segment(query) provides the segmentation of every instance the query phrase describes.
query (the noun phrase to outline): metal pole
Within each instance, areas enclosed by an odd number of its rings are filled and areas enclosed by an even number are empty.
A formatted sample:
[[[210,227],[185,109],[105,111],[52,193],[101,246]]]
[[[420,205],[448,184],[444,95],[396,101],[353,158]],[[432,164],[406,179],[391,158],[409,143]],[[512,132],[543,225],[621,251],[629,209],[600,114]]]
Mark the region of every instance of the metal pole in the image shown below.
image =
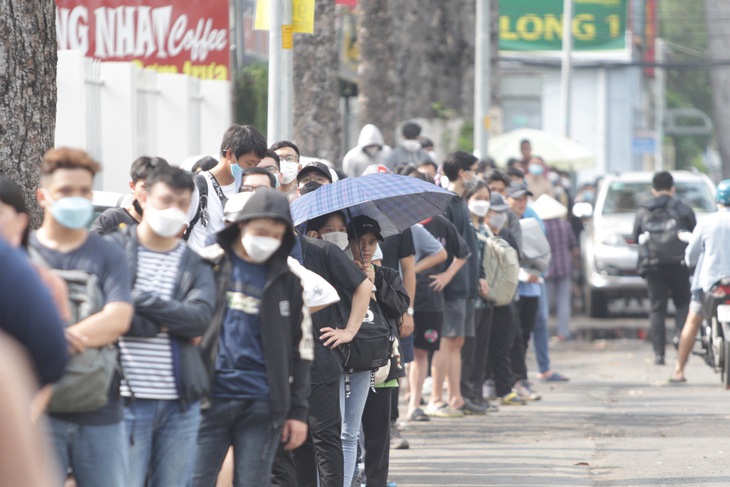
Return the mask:
[[[282,44],[282,30],[284,10],[284,3],[288,0],[270,0],[269,50],[268,95],[268,109],[267,136],[269,144],[281,139],[282,129],[282,116],[283,97],[281,92],[283,87],[282,79],[285,80]]]
[[[490,2],[496,0],[477,0],[476,4],[475,77],[474,134],[474,153],[484,160],[488,157],[488,115],[490,107],[491,95],[490,70],[491,66],[491,41]]]
[[[573,43],[572,27],[573,9],[573,0],[564,0],[563,23],[562,55],[561,74],[561,132],[563,136],[570,137],[570,113],[571,105],[570,101],[571,95],[571,58]]]
[[[666,73],[665,68],[658,66],[655,69],[655,115],[654,119],[656,140],[655,145],[655,170],[660,171],[664,170],[663,146],[665,109],[666,104],[665,93]],[[666,49],[664,39],[657,38],[655,42],[655,59],[657,64],[665,63],[666,53]]]
[[[282,49],[282,55],[283,75],[280,86],[281,92],[281,106],[279,134],[279,138],[274,141],[283,140],[287,140],[291,141],[293,136],[293,67],[293,49]],[[282,8],[283,15],[282,20],[283,25],[292,25],[292,8],[293,4],[292,0],[284,0]]]

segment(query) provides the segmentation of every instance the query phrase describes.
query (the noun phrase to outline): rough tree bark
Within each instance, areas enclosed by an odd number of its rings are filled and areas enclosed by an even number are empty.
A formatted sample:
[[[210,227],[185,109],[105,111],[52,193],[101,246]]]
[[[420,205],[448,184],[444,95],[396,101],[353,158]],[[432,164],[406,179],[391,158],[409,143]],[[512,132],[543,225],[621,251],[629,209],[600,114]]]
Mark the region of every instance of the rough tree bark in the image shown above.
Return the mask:
[[[711,81],[714,105],[713,117],[715,132],[722,163],[722,173],[724,178],[730,177],[730,138],[726,136],[730,131],[730,74],[730,67],[717,67],[711,70]],[[708,59],[713,60],[726,60],[730,51],[730,24],[726,21],[718,21],[718,19],[726,19],[730,17],[730,3],[726,0],[705,0],[708,36]]]
[[[53,0],[2,0],[0,4],[0,174],[16,182],[22,187],[32,214],[32,222],[35,226],[40,220],[40,213],[36,203],[35,192],[39,181],[38,163],[46,150],[53,146],[55,129],[57,52],[55,22],[55,5]]]
[[[361,0],[359,4],[358,27],[358,44],[360,55],[358,70],[358,100],[360,104],[360,125],[375,124],[381,131],[387,144],[393,145],[395,127],[399,121],[396,116],[397,112],[398,97],[400,93],[399,84],[401,75],[396,68],[396,60],[395,51],[398,47],[395,40],[403,37],[395,35],[390,8],[391,0]]]
[[[341,158],[341,140],[342,122],[340,112],[340,92],[338,72],[339,53],[335,17],[335,0],[318,0],[316,4],[314,34],[296,36],[294,46],[294,139],[304,155],[325,158],[338,165]]]

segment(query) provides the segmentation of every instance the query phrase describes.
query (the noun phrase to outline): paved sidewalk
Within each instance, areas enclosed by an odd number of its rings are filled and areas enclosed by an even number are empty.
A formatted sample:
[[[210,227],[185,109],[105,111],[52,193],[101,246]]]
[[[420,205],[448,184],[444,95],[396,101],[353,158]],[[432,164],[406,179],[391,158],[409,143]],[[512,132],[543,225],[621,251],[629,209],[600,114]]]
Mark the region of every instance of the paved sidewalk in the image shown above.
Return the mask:
[[[427,423],[409,423],[403,434],[411,443],[410,450],[391,450],[391,477],[400,487],[423,486],[561,486],[730,485],[730,393],[721,389],[719,376],[694,357],[687,370],[689,383],[677,386],[666,383],[673,366],[653,366],[650,344],[637,340],[612,340],[608,341],[556,343],[551,345],[551,360],[555,368],[571,378],[571,382],[552,384],[535,383],[536,388],[543,393],[543,399],[525,406],[501,407],[500,413],[452,419],[433,419]],[[530,358],[527,363],[533,368],[534,359]],[[675,359],[672,351],[667,359]]]

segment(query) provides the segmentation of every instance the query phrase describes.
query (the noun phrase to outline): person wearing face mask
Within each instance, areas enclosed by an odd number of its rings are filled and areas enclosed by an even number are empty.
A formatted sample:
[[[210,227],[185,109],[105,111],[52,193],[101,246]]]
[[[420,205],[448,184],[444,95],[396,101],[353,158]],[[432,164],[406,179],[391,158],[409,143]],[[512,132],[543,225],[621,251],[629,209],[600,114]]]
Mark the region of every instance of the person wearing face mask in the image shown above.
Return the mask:
[[[478,295],[479,277],[478,250],[476,233],[472,224],[469,210],[462,196],[468,191],[467,187],[476,184],[477,159],[473,155],[463,152],[456,152],[447,156],[443,164],[443,171],[449,180],[449,189],[455,195],[449,203],[444,216],[451,221],[467,244],[470,253],[466,263],[454,276],[445,272],[432,276],[432,286],[437,291],[443,291],[445,300],[441,340],[439,350],[434,353],[432,364],[433,385],[431,398],[426,410],[426,415],[440,417],[457,417],[466,414],[484,414],[486,407],[476,404],[462,396],[460,391],[461,375],[461,351],[466,337],[474,337],[474,320],[473,301]],[[444,403],[443,396],[444,380],[448,381],[448,400]]]
[[[140,201],[147,192],[147,185],[146,181],[150,173],[157,168],[170,166],[164,158],[143,156],[135,160],[132,164],[130,172],[131,181],[129,182],[129,186],[132,191],[133,201],[125,207],[117,207],[107,209],[99,215],[90,227],[90,231],[95,232],[101,235],[106,235],[126,226],[132,226],[137,224],[141,221],[143,212]]]
[[[547,194],[551,196],[555,196],[555,190],[547,175],[547,170],[544,162],[541,158],[533,156],[530,161],[527,167],[527,171],[524,178],[530,191],[535,199],[539,198],[542,194]]]
[[[195,345],[207,328],[213,315],[216,297],[212,267],[178,238],[184,225],[194,186],[192,177],[181,169],[167,166],[154,171],[147,177],[147,191],[139,201],[144,211],[140,225],[121,230],[110,237],[124,249],[132,280],[134,315],[130,329],[120,340],[119,345],[123,375],[121,394],[125,399],[125,425],[129,441],[127,486],[185,485],[191,474],[195,443],[200,419],[199,399],[207,392],[209,385],[205,369]]]
[[[310,318],[303,300],[303,289],[298,277],[288,268],[287,257],[294,241],[294,233],[288,201],[284,195],[271,189],[261,189],[253,194],[239,213],[232,217],[233,224],[218,233],[218,242],[224,251],[220,261],[220,284],[225,291],[219,298],[214,319],[201,344],[203,356],[212,378],[209,408],[203,411],[197,442],[192,486],[214,486],[229,445],[233,447],[235,485],[269,485],[274,457],[280,442],[287,451],[298,448],[306,438],[310,365],[313,355],[313,338]]]
[[[50,269],[80,271],[95,276],[104,298],[100,311],[66,328],[67,332],[78,338],[69,343],[74,353],[82,352],[87,347],[99,348],[116,342],[129,328],[133,313],[131,302],[129,269],[124,265],[125,255],[120,247],[98,235],[87,231],[86,227],[93,214],[92,202],[93,178],[100,168],[85,152],[73,149],[58,148],[47,151],[41,162],[41,185],[36,195],[45,215],[41,227],[31,234],[29,247],[40,256]],[[103,485],[123,487],[128,486],[126,463],[127,440],[123,422],[123,410],[119,395],[119,375],[112,380],[106,404],[92,411],[50,414],[50,429],[60,469],[59,484],[65,479],[68,468],[72,467],[78,487]]]
[[[358,331],[368,309],[372,285],[353,261],[349,247],[344,212],[335,212],[308,221],[306,225],[306,237],[300,237],[304,267],[320,275],[334,286],[340,299],[338,303],[312,315],[314,338],[314,360],[311,376],[310,408],[308,417],[309,433],[306,442],[290,456],[278,452],[274,469],[278,479],[286,477],[288,482],[279,481],[278,485],[298,485],[304,487],[339,487],[347,484],[342,439],[342,426],[340,402],[345,392],[341,390],[340,379],[343,374],[340,355],[336,349],[340,344],[349,343]]]
[[[518,334],[518,329],[516,319],[516,310],[513,302],[506,305],[494,306],[492,318],[492,326],[489,343],[486,368],[484,373],[487,378],[487,400],[499,400],[500,404],[505,406],[524,405],[528,403],[513,390],[514,380],[514,374],[510,358],[512,346]],[[519,245],[508,227],[508,215],[511,210],[502,195],[496,192],[491,195],[490,202],[490,207],[484,219],[484,223],[493,235],[507,242],[515,253],[519,256]]]
[[[391,148],[385,144],[382,134],[376,126],[371,124],[366,124],[360,132],[357,145],[348,151],[343,160],[343,171],[350,177],[356,177],[362,175],[364,170],[370,165],[379,164],[383,164],[386,158],[391,153]]]
[[[472,190],[465,193],[464,197],[470,212],[472,224],[478,236],[479,288],[479,296],[474,303],[475,313],[475,337],[466,337],[461,356],[462,360],[461,389],[462,395],[474,403],[490,408],[489,402],[483,398],[482,389],[491,333],[493,308],[486,298],[489,291],[489,287],[485,277],[484,269],[481,263],[484,257],[486,240],[491,234],[484,222],[490,207],[490,191],[486,182],[479,182]],[[496,406],[491,409],[496,411]]]
[[[224,228],[223,209],[227,200],[239,190],[243,171],[258,165],[266,155],[267,149],[266,140],[254,125],[240,125],[234,124],[224,134],[220,149],[220,161],[214,168],[196,175],[194,179],[196,185],[187,216],[188,226],[182,238],[195,250],[200,252],[206,245],[206,236],[215,234]]]
[[[281,183],[277,189],[286,195],[290,202],[297,197],[297,175],[300,169],[300,152],[298,147],[293,143],[289,141],[278,141],[271,145],[270,149],[274,151],[279,156],[280,160]]]

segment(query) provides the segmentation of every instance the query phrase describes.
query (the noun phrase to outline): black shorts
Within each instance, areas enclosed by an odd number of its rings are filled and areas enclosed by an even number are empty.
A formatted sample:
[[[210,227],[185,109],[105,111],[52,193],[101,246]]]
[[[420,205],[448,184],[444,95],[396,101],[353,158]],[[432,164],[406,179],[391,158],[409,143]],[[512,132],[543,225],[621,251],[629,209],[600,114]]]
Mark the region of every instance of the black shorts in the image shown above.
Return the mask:
[[[439,350],[443,319],[443,312],[422,312],[416,311],[414,314],[414,346],[419,349],[429,351],[435,351]]]

